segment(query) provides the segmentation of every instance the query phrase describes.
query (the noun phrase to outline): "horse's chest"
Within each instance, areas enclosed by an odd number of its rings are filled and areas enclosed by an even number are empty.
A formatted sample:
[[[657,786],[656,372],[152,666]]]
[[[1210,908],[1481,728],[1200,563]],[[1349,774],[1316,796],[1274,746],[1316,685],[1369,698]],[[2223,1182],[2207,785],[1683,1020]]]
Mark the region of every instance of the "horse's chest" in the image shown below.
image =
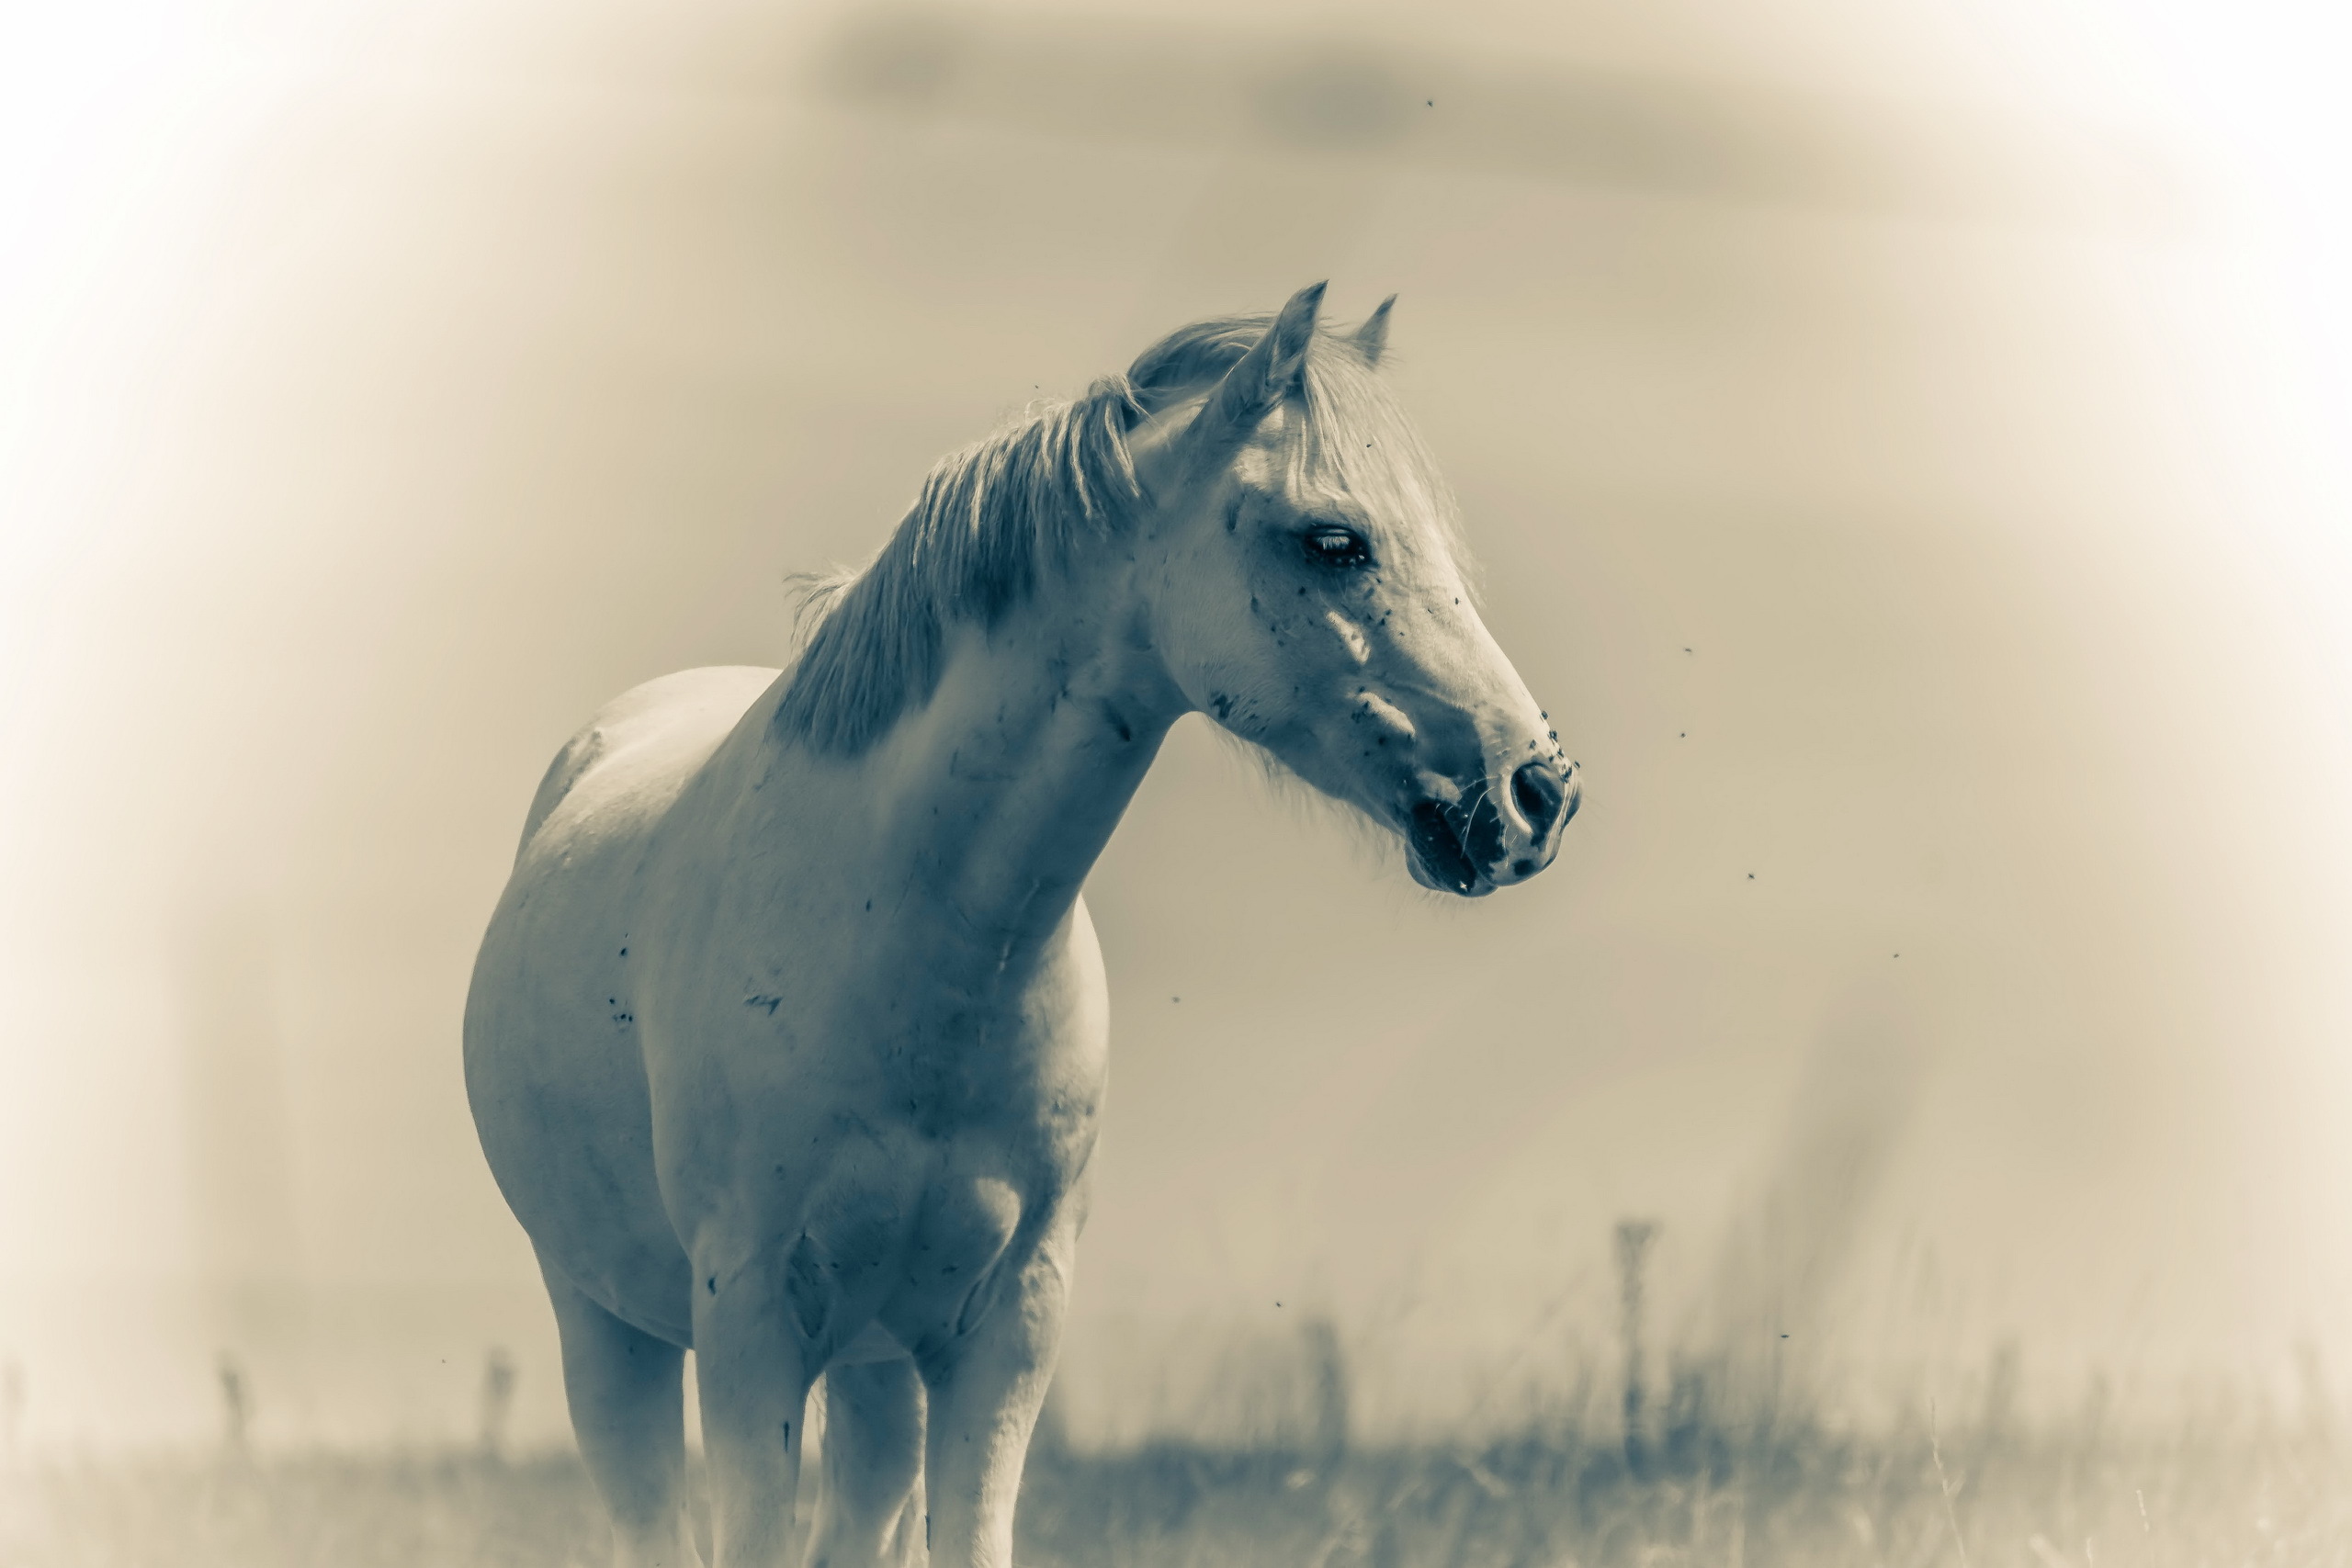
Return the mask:
[[[1107,1062],[1107,1007],[1101,962],[1089,926],[1007,971],[939,921],[900,914],[887,930],[866,931],[862,899],[819,920],[795,921],[796,941],[736,946],[723,939],[662,951],[641,1015],[662,1186],[673,1223],[689,1235],[706,1222],[775,1235],[817,1224],[862,1257],[907,1256],[928,1288],[945,1291],[994,1254],[1023,1213],[1054,1204],[1081,1179],[1092,1149]],[[951,1243],[973,1255],[932,1258],[922,1250]],[[1010,1194],[1012,1220],[976,1195]]]
[[[647,1040],[660,1162],[675,1218],[736,1210],[771,1228],[800,1213],[828,1210],[904,1237],[915,1252],[952,1241],[990,1254],[1028,1205],[1053,1201],[1080,1179],[1091,1155],[1105,1084],[1103,1040],[1063,1017],[1017,1010],[814,1007],[797,1016],[782,1004],[771,1027],[764,1008],[752,1029],[713,1038],[662,1039],[658,1021]],[[937,1282],[944,1287],[974,1259],[944,1258]],[[918,1216],[940,1228],[934,1239],[900,1229]],[[1011,1193],[1015,1219],[999,1213]]]
[[[940,1020],[933,1026],[877,1036],[872,1043],[876,1088],[894,1100],[890,1108],[926,1137],[947,1140],[968,1136],[1035,1146],[1040,1154],[1082,1127],[1091,1127],[1103,1088],[1102,1053],[1090,1042],[1029,1020],[962,1016]]]
[[[1078,952],[1067,942],[1010,976],[963,943],[888,941],[844,942],[836,926],[787,951],[748,952],[734,963],[709,953],[692,955],[648,1003],[644,1044],[655,1091],[761,1107],[764,1121],[819,1116],[903,1124],[934,1139],[972,1135],[1054,1144],[1093,1117],[1107,1065],[1107,999],[1100,961],[1090,939]]]

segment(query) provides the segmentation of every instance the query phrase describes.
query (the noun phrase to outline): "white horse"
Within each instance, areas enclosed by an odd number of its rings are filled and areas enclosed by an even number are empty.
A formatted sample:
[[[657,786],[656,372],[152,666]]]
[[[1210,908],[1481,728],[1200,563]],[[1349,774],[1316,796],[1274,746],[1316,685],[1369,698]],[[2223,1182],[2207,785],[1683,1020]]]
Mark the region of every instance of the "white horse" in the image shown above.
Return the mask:
[[[1174,721],[1196,710],[1402,835],[1423,886],[1473,897],[1547,865],[1579,795],[1574,764],[1472,607],[1444,488],[1377,373],[1388,304],[1350,336],[1317,327],[1320,284],[1279,312],[1185,327],[1117,375],[942,462],[876,560],[811,602],[820,618],[794,668],[695,670],[647,683],[607,705],[557,757],[531,806],[515,869],[481,949],[465,1020],[467,1087],[489,1165],[537,1249],[560,1329],[571,1418],[628,1565],[696,1562],[681,1507],[683,1352],[695,1349],[719,1568],[786,1563],[808,1393],[826,1375],[826,1455],[808,1562],[833,1568],[889,1562],[1005,1565],[1025,1447],[1053,1368],[1106,1077],[1104,968],[1080,889]]]

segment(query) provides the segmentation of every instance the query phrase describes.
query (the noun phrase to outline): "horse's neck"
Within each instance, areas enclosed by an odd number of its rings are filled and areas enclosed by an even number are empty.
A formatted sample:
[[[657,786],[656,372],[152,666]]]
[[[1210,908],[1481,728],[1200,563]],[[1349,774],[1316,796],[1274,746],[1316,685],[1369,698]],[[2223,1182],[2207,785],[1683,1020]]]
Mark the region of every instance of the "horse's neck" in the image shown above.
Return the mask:
[[[989,631],[968,625],[952,629],[942,675],[928,704],[909,714],[858,762],[876,850],[906,878],[907,893],[966,929],[1000,972],[1037,953],[1066,919],[1082,886],[1184,703],[1152,655],[1100,606],[1125,599],[1113,583],[1050,584]],[[1092,612],[1069,613],[1069,606],[1091,602]]]

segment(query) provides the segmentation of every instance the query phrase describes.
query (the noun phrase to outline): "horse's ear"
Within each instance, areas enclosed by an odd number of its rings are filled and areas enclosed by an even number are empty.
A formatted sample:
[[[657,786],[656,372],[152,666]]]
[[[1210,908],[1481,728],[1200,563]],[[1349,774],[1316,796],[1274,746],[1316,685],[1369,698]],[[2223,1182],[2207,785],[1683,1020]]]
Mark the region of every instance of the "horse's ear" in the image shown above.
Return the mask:
[[[1245,441],[1271,410],[1299,387],[1318,308],[1328,284],[1318,282],[1300,290],[1286,303],[1269,330],[1225,376],[1211,393],[1191,428],[1186,444],[1196,453],[1223,450]]]
[[[1386,298],[1357,329],[1351,339],[1368,363],[1376,365],[1383,354],[1386,341],[1391,310],[1397,297],[1393,294]]]

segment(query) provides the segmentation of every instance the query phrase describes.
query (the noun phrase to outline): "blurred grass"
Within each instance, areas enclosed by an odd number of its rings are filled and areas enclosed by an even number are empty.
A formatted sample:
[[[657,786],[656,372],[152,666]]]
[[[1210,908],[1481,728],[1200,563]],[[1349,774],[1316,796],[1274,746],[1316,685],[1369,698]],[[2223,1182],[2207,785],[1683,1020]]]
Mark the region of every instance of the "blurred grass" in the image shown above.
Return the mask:
[[[191,1568],[276,1568],[279,1565],[525,1568],[610,1562],[610,1535],[584,1471],[573,1454],[509,1463],[472,1454],[307,1454],[252,1461],[153,1458],[134,1461],[76,1461],[38,1465],[7,1478],[6,1511],[0,1511],[0,1564],[19,1568],[186,1565]]]
[[[1327,1454],[1162,1442],[1116,1455],[1045,1450],[1032,1457],[1021,1517],[1021,1562],[1034,1568],[1549,1568],[1690,1564],[1900,1568],[1966,1562],[1970,1568],[2352,1564],[2352,1465],[2325,1431],[2276,1427],[2258,1416],[2125,1436],[2078,1424],[2062,1430],[1940,1433],[1941,1481],[1924,1424],[1864,1436],[1788,1423],[1763,1436],[1672,1425],[1634,1465],[1618,1439],[1555,1425],[1471,1447],[1429,1444]],[[583,1471],[569,1454],[505,1461],[469,1454],[387,1454],[54,1461],[20,1466],[6,1481],[0,1560],[11,1568],[441,1564],[453,1568],[604,1566],[608,1539]]]

